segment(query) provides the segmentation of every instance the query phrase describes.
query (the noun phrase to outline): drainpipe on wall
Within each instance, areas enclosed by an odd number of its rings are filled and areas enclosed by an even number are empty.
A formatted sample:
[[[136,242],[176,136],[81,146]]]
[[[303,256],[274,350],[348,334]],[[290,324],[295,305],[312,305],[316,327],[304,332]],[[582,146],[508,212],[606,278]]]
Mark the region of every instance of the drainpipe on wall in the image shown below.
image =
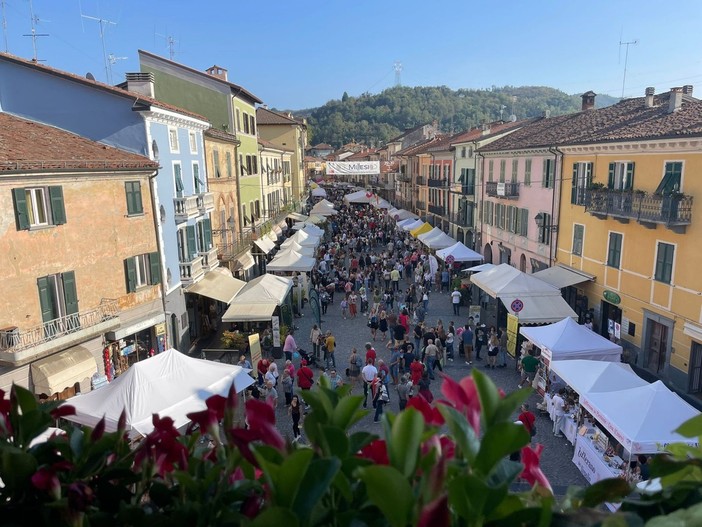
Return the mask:
[[[549,152],[554,155],[554,161],[555,165],[554,170],[554,181],[552,195],[551,224],[549,227],[553,226],[555,221],[559,221],[560,199],[556,203],[556,192],[558,191],[560,195],[563,178],[563,162],[562,162],[564,153],[555,146],[549,147]],[[553,253],[554,241],[557,248],[558,233],[558,229],[551,231],[549,239],[549,267],[553,266]],[[558,211],[556,211],[556,204],[558,204]],[[559,157],[561,161],[559,168]],[[558,172],[558,177],[555,176]]]

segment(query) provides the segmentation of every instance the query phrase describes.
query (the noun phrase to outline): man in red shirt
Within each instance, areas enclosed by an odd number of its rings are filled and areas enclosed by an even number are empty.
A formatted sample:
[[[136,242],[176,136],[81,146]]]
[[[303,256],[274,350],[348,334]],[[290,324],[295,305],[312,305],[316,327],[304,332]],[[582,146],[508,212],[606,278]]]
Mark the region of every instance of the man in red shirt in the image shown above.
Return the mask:
[[[527,431],[530,435],[530,437],[534,437],[536,433],[535,415],[529,411],[529,406],[526,402],[520,408],[521,412],[518,417],[518,420],[523,424]]]
[[[372,346],[369,342],[365,344],[366,351],[365,358],[366,363],[369,363],[375,365],[375,363],[377,356],[375,349]]]
[[[301,366],[296,373],[298,380],[298,385],[301,390],[309,390],[312,386],[314,381],[313,380],[314,373],[307,365],[307,361],[303,360],[301,362]]]

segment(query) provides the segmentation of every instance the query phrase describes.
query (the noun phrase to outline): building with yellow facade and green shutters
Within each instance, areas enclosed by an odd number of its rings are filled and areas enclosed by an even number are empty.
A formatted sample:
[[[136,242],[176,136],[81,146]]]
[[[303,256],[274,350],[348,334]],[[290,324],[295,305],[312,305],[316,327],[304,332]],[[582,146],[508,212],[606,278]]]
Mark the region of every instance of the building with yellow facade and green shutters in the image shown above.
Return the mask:
[[[643,375],[664,380],[682,394],[702,394],[702,275],[698,268],[702,259],[702,201],[702,180],[698,176],[702,171],[702,102],[692,97],[692,86],[685,86],[656,96],[650,87],[644,97],[623,100],[614,106],[597,110],[584,102],[584,110],[559,126],[566,128],[567,141],[552,140],[562,157],[560,207],[550,228],[557,236],[556,263],[593,276],[594,280],[578,285],[577,300],[581,321],[591,317],[595,331],[620,343],[625,350],[624,360],[637,367]]]

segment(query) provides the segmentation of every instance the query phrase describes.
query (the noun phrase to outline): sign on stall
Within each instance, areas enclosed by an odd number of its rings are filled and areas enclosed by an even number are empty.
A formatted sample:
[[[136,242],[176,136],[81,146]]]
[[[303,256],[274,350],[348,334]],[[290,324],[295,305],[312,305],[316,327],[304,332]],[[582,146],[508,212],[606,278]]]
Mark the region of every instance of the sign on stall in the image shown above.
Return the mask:
[[[260,339],[258,332],[248,336],[249,343],[251,356],[251,364],[257,366],[262,357],[262,353]]]
[[[575,447],[573,462],[578,468],[589,483],[593,484],[604,479],[617,477],[617,475],[605,462],[601,454],[597,452],[586,437],[578,436]]]
[[[280,334],[280,325],[278,316],[271,316],[271,325],[273,340],[273,347],[281,347]]]
[[[517,340],[519,320],[517,316],[507,313],[507,352],[513,357],[515,356],[517,347]]]

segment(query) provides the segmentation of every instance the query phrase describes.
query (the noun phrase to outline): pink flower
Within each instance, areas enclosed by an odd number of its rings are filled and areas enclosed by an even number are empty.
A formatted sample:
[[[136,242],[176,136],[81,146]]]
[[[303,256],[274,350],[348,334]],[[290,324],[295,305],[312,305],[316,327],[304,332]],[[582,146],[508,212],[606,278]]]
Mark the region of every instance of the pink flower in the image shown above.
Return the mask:
[[[51,414],[52,419],[56,420],[62,418],[66,416],[75,415],[76,412],[74,407],[70,405],[66,404],[62,404],[50,411],[50,416]]]
[[[523,470],[520,477],[524,479],[532,485],[537,484],[547,489],[552,492],[551,486],[545,475],[542,471],[539,464],[540,456],[544,445],[538,444],[534,450],[529,446],[523,447],[521,451],[521,460],[524,466]]]
[[[438,409],[434,407],[423,397],[411,397],[407,403],[407,408],[415,408],[422,414],[427,425],[436,425],[440,426],[444,424],[444,419]]]
[[[367,459],[378,465],[389,465],[389,460],[386,441],[381,439],[376,439],[361,449],[357,456],[361,458]]]
[[[87,509],[94,499],[93,489],[85,483],[79,481],[73,483],[68,486],[67,495],[69,506],[73,511],[78,511],[82,512],[87,510]]]
[[[439,439],[441,444],[441,448],[442,454],[445,459],[453,459],[455,456],[455,451],[456,447],[455,442],[446,435],[442,435]]]
[[[160,418],[157,414],[153,414],[153,420],[154,430],[148,434],[138,448],[134,461],[135,468],[142,468],[143,464],[147,462],[153,463],[154,470],[162,477],[174,470],[177,463],[184,471],[188,466],[188,449],[178,441],[180,435],[174,426],[174,421],[169,417]]]
[[[97,424],[91,433],[91,442],[94,442],[100,439],[104,435],[105,429],[105,418],[103,417]]]
[[[458,382],[443,374],[443,381],[441,391],[446,399],[443,402],[452,406],[466,416],[476,435],[480,435],[480,427],[481,405],[476,385],[473,377],[465,377]]]
[[[423,507],[418,523],[418,527],[448,527],[450,524],[450,519],[448,503],[448,496],[445,494],[438,498]]]
[[[46,467],[42,467],[32,475],[31,480],[33,486],[39,490],[48,492],[56,501],[61,498],[61,486],[55,471],[53,469]]]
[[[260,442],[272,446],[281,452],[285,447],[285,441],[276,427],[275,422],[275,411],[268,403],[254,399],[252,399],[246,402],[246,422],[250,425],[248,429],[233,428],[227,431],[229,437],[237,446],[244,457],[254,466],[258,466],[254,456],[250,449],[250,444],[254,442]]]

